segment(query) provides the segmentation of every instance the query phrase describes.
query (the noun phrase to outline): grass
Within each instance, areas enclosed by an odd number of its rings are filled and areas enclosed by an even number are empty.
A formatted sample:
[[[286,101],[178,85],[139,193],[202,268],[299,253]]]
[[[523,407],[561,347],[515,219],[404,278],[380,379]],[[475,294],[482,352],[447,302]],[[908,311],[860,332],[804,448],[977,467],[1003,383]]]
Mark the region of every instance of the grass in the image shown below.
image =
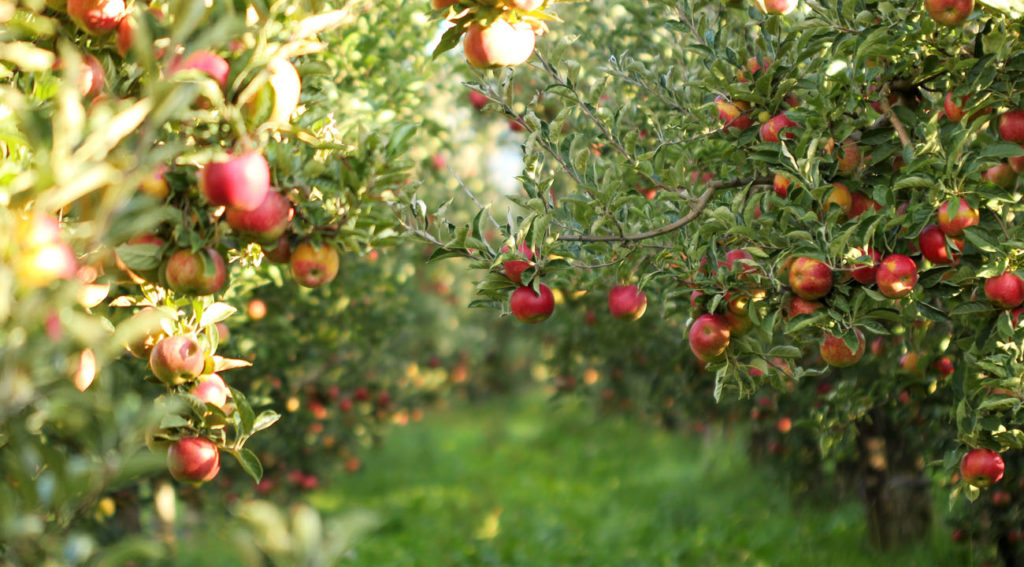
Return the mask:
[[[954,547],[940,518],[926,542],[886,554],[867,545],[862,509],[856,501],[828,509],[806,506],[795,508],[785,488],[775,484],[767,472],[752,469],[745,456],[743,440],[718,434],[702,439],[673,435],[619,418],[595,419],[590,411],[567,404],[552,405],[534,396],[470,407],[430,417],[423,423],[393,431],[382,448],[366,456],[364,473],[340,478],[329,488],[314,495],[311,502],[327,514],[363,508],[383,514],[382,527],[356,546],[345,566],[650,566],[707,565],[800,566],[819,565],[861,567],[967,565],[964,549]]]

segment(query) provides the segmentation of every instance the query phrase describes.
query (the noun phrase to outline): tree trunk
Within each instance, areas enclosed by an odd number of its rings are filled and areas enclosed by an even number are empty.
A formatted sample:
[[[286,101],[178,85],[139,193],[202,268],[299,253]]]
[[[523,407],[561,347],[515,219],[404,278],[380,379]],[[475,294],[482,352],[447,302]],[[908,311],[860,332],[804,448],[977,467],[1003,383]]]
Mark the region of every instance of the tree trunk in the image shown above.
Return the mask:
[[[875,546],[885,549],[923,539],[929,534],[932,518],[932,504],[929,481],[922,473],[922,462],[898,427],[894,426],[880,410],[871,413],[871,422],[860,422],[858,441],[861,462],[862,494],[866,510],[869,537]]]

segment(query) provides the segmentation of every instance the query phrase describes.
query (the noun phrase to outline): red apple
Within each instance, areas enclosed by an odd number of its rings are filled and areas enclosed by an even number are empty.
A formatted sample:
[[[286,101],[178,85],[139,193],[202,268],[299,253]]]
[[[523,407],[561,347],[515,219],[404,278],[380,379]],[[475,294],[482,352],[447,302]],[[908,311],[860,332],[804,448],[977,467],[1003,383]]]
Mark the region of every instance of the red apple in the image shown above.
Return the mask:
[[[852,365],[859,361],[864,354],[866,345],[863,333],[858,329],[854,330],[858,343],[858,347],[855,352],[849,348],[843,339],[830,333],[826,333],[825,338],[819,350],[820,355],[827,364],[837,367],[847,367]]]
[[[790,179],[780,174],[775,174],[773,181],[773,189],[779,197],[786,198],[788,194],[788,189],[791,183]]]
[[[247,305],[247,314],[251,320],[256,321],[261,320],[266,317],[268,311],[266,303],[262,299],[254,298],[249,301]]]
[[[485,105],[490,101],[487,96],[479,92],[475,91],[470,91],[468,96],[471,103],[477,110],[482,110]]]
[[[752,56],[747,59],[746,65],[746,69],[749,70],[752,76],[756,75],[760,70],[765,69],[771,66],[772,60],[769,58],[763,58],[759,60],[758,58]],[[737,80],[742,83],[748,82],[749,80],[742,69],[737,74]]]
[[[960,97],[960,105],[958,106],[953,98],[952,92],[948,92],[945,97],[943,106],[944,106],[945,117],[954,122],[959,122],[963,119],[964,115],[963,107],[967,104],[968,96],[964,96]]]
[[[789,271],[789,283],[795,294],[806,300],[814,300],[823,297],[829,293],[833,284],[833,277],[831,269],[823,262],[807,257],[798,257],[791,263]]]
[[[431,4],[433,9],[438,10],[451,6],[457,3],[460,0],[431,0]]]
[[[1013,110],[1003,114],[998,121],[998,131],[1003,140],[1020,144],[1024,143],[1024,110]]]
[[[960,474],[964,481],[976,487],[986,487],[996,483],[1003,478],[1005,463],[999,454],[992,450],[979,448],[969,451],[962,459],[960,466]]]
[[[291,245],[289,237],[283,234],[272,247],[265,245],[262,246],[265,258],[270,261],[275,263],[282,264],[289,263],[291,256]]]
[[[740,273],[740,279],[746,279],[744,275],[756,273],[758,270],[752,263],[753,257],[750,253],[743,249],[733,249],[726,253],[724,262],[719,262],[719,267],[725,267],[728,272],[733,272],[735,266]]]
[[[83,30],[94,35],[106,34],[114,30],[127,11],[124,0],[67,0],[67,12],[71,19]]]
[[[228,208],[225,216],[228,223],[239,236],[264,244],[274,244],[282,237],[290,222],[294,212],[287,197],[271,189],[267,194],[263,202],[255,209],[250,211]]]
[[[729,101],[719,95],[715,100],[718,116],[723,122],[722,130],[727,130],[731,128],[735,128],[742,131],[750,127],[753,123],[753,119],[748,112],[750,108],[749,104],[743,101]]]
[[[1024,281],[1012,272],[1008,271],[999,276],[993,277],[986,279],[984,286],[984,292],[987,299],[998,307],[1005,309],[1013,309],[1024,303]]]
[[[938,211],[938,225],[943,232],[950,236],[961,236],[965,227],[972,226],[979,224],[979,214],[977,210],[971,208],[967,201],[961,198],[959,208],[950,216],[948,209],[948,202],[943,202]]]
[[[225,263],[222,256],[213,248],[206,248],[196,252],[185,249],[179,250],[171,255],[165,263],[162,270],[168,287],[180,294],[201,296],[215,294],[222,290],[227,285],[227,272]]]
[[[781,135],[785,129],[798,126],[798,124],[789,119],[787,115],[783,112],[772,117],[767,121],[761,125],[759,133],[760,137],[763,142],[779,142]],[[795,139],[795,134],[787,131],[784,136],[788,139]],[[778,0],[782,2],[788,0]]]
[[[918,238],[918,245],[923,256],[934,264],[955,264],[958,260],[958,251],[963,249],[963,241],[959,239],[954,239],[951,248],[953,252],[951,257],[947,250],[945,233],[936,225],[929,225],[924,228]]]
[[[134,40],[135,31],[138,25],[133,15],[127,14],[119,22],[117,26],[117,33],[115,47],[120,56],[125,57],[128,53]]]
[[[1024,172],[1024,155],[1019,156],[1009,157],[1007,161],[1011,168],[1014,172],[1019,174]],[[1024,145],[1020,148],[1024,151]]]
[[[982,175],[983,180],[1004,189],[1011,189],[1016,183],[1017,177],[1017,173],[1007,161],[987,169]]]
[[[970,15],[973,10],[974,4],[974,0],[925,0],[925,8],[929,15],[939,24],[952,27],[961,25]]]
[[[181,384],[192,380],[201,374],[205,367],[205,353],[197,341],[192,337],[184,335],[177,335],[164,338],[157,342],[150,353],[149,362],[150,368],[154,375],[163,382],[169,385]]]
[[[527,260],[510,260],[503,262],[503,266],[506,276],[515,283],[522,285],[522,274],[534,265],[532,261],[534,257],[533,251],[524,243],[520,243],[518,250]],[[509,248],[506,246],[502,248],[502,252],[508,252]]]
[[[171,444],[167,453],[167,465],[172,477],[183,482],[200,483],[209,481],[216,477],[220,470],[219,457],[219,451],[216,445],[207,439],[198,437],[196,438],[182,438]]]
[[[754,0],[755,5],[760,12],[766,15],[787,15],[794,11],[798,4],[797,0]]]
[[[527,22],[519,22],[514,25],[500,17],[486,28],[476,21],[470,25],[463,38],[463,46],[466,58],[470,65],[479,68],[488,68],[519,65],[525,62],[533,52],[535,45],[535,34],[533,29]]]
[[[204,403],[209,403],[223,410],[230,395],[230,392],[224,380],[217,374],[214,373],[200,376],[189,392],[193,395],[198,398]]]
[[[691,350],[697,358],[703,361],[715,360],[723,355],[730,342],[730,327],[728,321],[722,315],[704,314],[697,318],[690,327],[688,340]]]
[[[840,154],[837,159],[838,167],[838,173],[841,175],[850,175],[857,171],[862,161],[862,155],[858,145],[854,140],[848,138],[841,143],[840,150]]]
[[[876,282],[881,293],[885,296],[891,298],[899,298],[908,295],[913,289],[918,279],[917,265],[912,259],[904,255],[893,254],[886,257],[877,268],[876,275]]]
[[[848,218],[850,217],[853,204],[853,195],[846,185],[840,182],[832,182],[833,188],[828,195],[823,203],[823,208],[826,214],[833,205],[840,207],[843,211],[845,216]]]
[[[618,319],[633,321],[639,319],[645,312],[647,305],[647,299],[645,294],[639,290],[636,285],[631,285],[627,286],[616,286],[611,289],[609,293],[608,300],[609,310],[612,316]]]
[[[227,87],[227,81],[230,71],[230,64],[222,57],[209,51],[200,50],[189,53],[186,57],[176,56],[167,69],[167,75],[171,76],[179,72],[191,70],[198,70],[212,78],[219,84],[222,89]]]
[[[856,261],[855,264],[859,266],[851,270],[851,276],[858,282],[862,284],[869,284],[875,282],[877,267],[881,260],[881,254],[876,250],[870,247],[866,247],[855,248],[854,253],[861,257],[867,257],[867,260]]]
[[[786,434],[792,429],[792,422],[791,418],[787,417],[780,417],[776,423],[776,428],[779,433]]]
[[[58,279],[73,279],[78,269],[76,257],[70,246],[65,242],[59,240],[23,248],[14,260],[14,274],[18,285],[25,289],[33,289],[45,287]]]
[[[1003,490],[998,490],[993,492],[992,497],[992,502],[993,506],[1002,508],[1009,506],[1013,499],[1013,498],[1010,492]]]
[[[99,95],[104,87],[105,81],[105,72],[99,60],[91,54],[85,54],[82,59],[81,74],[80,72],[78,83],[80,95],[84,98]]]
[[[955,372],[955,367],[952,361],[949,357],[941,357],[932,363],[931,368],[937,372],[940,376],[949,376]]]
[[[208,163],[201,171],[199,177],[199,185],[209,201],[215,205],[222,205],[242,211],[253,211],[263,204],[270,189],[270,172],[268,163],[261,153],[253,151],[242,154],[230,154],[218,160]]]
[[[848,218],[852,219],[858,217],[859,215],[872,209],[876,211],[881,210],[881,205],[860,191],[856,191],[851,193],[851,202],[848,214]]]
[[[316,247],[311,242],[307,241],[299,244],[292,250],[289,262],[291,273],[296,282],[303,286],[312,288],[327,284],[334,280],[339,270],[339,254],[334,247],[326,244]]]
[[[540,284],[538,294],[529,286],[518,287],[512,294],[510,300],[510,308],[512,313],[518,320],[532,324],[543,322],[551,316],[555,306],[553,294],[548,286]]]
[[[787,307],[787,319],[791,319],[799,315],[810,314],[825,306],[823,304],[817,301],[806,300],[798,296],[794,296],[790,300]]]

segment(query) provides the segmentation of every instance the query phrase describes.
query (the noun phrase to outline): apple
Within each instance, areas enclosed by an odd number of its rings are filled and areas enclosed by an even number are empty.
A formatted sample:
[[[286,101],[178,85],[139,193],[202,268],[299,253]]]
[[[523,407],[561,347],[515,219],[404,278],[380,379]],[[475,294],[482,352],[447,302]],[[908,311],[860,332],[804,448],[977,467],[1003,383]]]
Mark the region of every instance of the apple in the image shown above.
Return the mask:
[[[14,261],[14,272],[17,283],[25,289],[33,289],[45,287],[58,279],[73,279],[78,268],[76,258],[70,246],[62,241],[55,241],[22,249]]]
[[[219,451],[214,443],[205,438],[197,437],[193,438],[182,438],[171,444],[167,453],[167,466],[173,478],[183,482],[200,483],[209,481],[216,477],[220,470]]]
[[[555,306],[554,295],[546,285],[540,284],[538,294],[530,286],[521,286],[512,293],[510,300],[510,308],[512,313],[518,320],[532,324],[543,322],[551,316]]]
[[[788,178],[780,174],[775,174],[773,181],[773,189],[778,196],[782,198],[786,198],[788,194],[788,189],[791,184],[791,180]]]
[[[800,297],[807,300],[816,300],[828,294],[833,284],[833,277],[831,269],[821,261],[806,257],[798,257],[791,263],[789,271],[789,283],[795,294]]]
[[[115,48],[121,57],[126,57],[134,41],[135,31],[138,26],[138,23],[133,15],[127,14],[118,22],[116,39],[115,44]]]
[[[526,258],[526,261],[522,260],[510,260],[503,262],[503,266],[506,276],[515,283],[522,285],[522,274],[534,265],[532,261],[534,257],[534,252],[522,242],[518,247],[518,251]],[[508,252],[508,246],[502,248],[502,252]]]
[[[719,95],[715,100],[718,116],[723,122],[722,130],[727,130],[731,128],[735,128],[742,131],[753,125],[753,119],[748,113],[750,108],[749,104],[743,101],[729,101]]]
[[[431,0],[431,4],[434,10],[439,10],[451,6],[457,3],[460,0]]]
[[[471,103],[477,110],[482,110],[485,105],[489,102],[489,98],[485,95],[477,91],[470,91],[468,96]]]
[[[67,0],[67,13],[77,26],[91,35],[102,35],[113,31],[127,11],[124,0]]]
[[[134,236],[128,240],[126,244],[132,246],[147,247],[138,249],[142,255],[150,255],[158,259],[163,248],[166,244],[166,241],[158,235],[150,233],[142,233]],[[126,273],[129,279],[133,282],[140,285],[146,282],[155,283],[159,283],[161,266],[159,264],[149,269],[142,269],[132,270],[115,252],[115,265],[121,270]]]
[[[150,354],[149,361],[150,368],[154,375],[163,382],[169,385],[178,385],[192,380],[201,375],[205,367],[205,353],[197,341],[193,337],[185,335],[175,335],[161,339],[153,348]]]
[[[898,363],[904,373],[911,374],[911,375],[920,376],[924,374],[923,361],[919,353],[915,352],[907,352],[899,358]]]
[[[958,251],[963,249],[963,240],[959,239],[953,239],[952,251],[952,257],[947,250],[945,233],[936,225],[929,225],[924,228],[918,238],[918,245],[923,256],[934,264],[956,264],[959,256]]]
[[[864,354],[866,345],[863,333],[858,329],[854,329],[858,344],[856,351],[851,350],[843,339],[830,333],[826,333],[824,340],[819,349],[820,356],[829,365],[842,368],[850,366],[859,361]]]
[[[145,178],[140,182],[139,189],[141,192],[159,201],[164,201],[170,194],[170,187],[164,176],[168,169],[165,165],[159,165],[151,176]]]
[[[798,124],[789,119],[787,115],[783,112],[772,117],[761,125],[759,132],[762,142],[779,142],[783,130],[793,127],[798,126]],[[796,136],[791,132],[785,132],[786,139],[792,139]],[[770,2],[776,0],[767,0]],[[786,0],[777,0],[780,1],[788,1]]]
[[[291,244],[288,235],[282,235],[272,247],[265,245],[261,245],[265,258],[270,261],[275,263],[282,264],[289,263],[291,255]]]
[[[891,298],[900,298],[909,294],[917,283],[918,277],[917,266],[915,262],[907,256],[898,254],[891,254],[883,259],[876,272],[876,282],[881,293],[885,296]]]
[[[925,0],[925,8],[929,15],[939,24],[951,27],[959,26],[969,17],[973,10],[974,6],[974,0]]]
[[[1004,490],[998,490],[993,492],[992,497],[992,502],[993,506],[1002,508],[1009,506],[1013,499],[1011,493]]]
[[[758,271],[756,267],[752,265],[753,257],[750,253],[743,249],[733,249],[726,253],[724,262],[719,262],[719,267],[725,267],[727,271],[732,272],[735,264],[740,272],[740,279],[747,279],[743,276],[747,274],[752,274]]]
[[[796,9],[798,3],[797,0],[754,0],[755,5],[760,12],[766,15],[788,15]]]
[[[723,315],[727,323],[731,335],[738,336],[744,334],[752,328],[753,323],[751,319],[744,313],[739,314],[730,310]]]
[[[722,356],[729,345],[731,332],[729,324],[724,316],[711,314],[704,314],[697,318],[690,327],[688,339],[690,348],[693,353],[699,360],[706,361],[714,360]]]
[[[945,356],[935,360],[930,367],[942,376],[949,376],[955,372],[955,366],[950,358]]]
[[[798,296],[793,296],[790,300],[787,307],[787,319],[791,319],[799,315],[811,314],[825,306],[821,302],[808,300]]]
[[[1017,173],[1007,161],[987,169],[982,175],[983,180],[1004,189],[1011,189],[1016,183],[1017,177]]]
[[[865,285],[875,282],[877,267],[881,260],[881,254],[876,250],[870,247],[866,246],[853,249],[858,258],[867,257],[869,261],[855,261],[855,265],[859,266],[851,270],[851,276],[858,282]]]
[[[877,211],[881,210],[881,205],[870,197],[859,191],[856,191],[851,193],[851,202],[848,214],[848,218],[852,219],[855,218],[871,209]]]
[[[858,145],[854,140],[848,138],[842,142],[840,149],[840,153],[837,159],[838,169],[838,173],[842,175],[850,175],[857,171],[862,161],[862,155]]]
[[[215,205],[222,205],[243,211],[253,211],[263,204],[270,190],[270,173],[269,166],[264,156],[255,150],[244,154],[231,154],[209,163],[199,173],[199,185],[209,201]]]
[[[225,263],[222,256],[213,248],[206,248],[196,252],[185,249],[178,250],[167,259],[162,269],[167,286],[176,292],[183,295],[194,295],[198,296],[215,294],[222,290],[227,284],[227,272]]]
[[[1007,271],[1001,275],[986,279],[984,286],[984,292],[987,299],[998,307],[1005,309],[1013,309],[1024,303],[1024,280],[1017,276],[1012,271]]]
[[[256,298],[249,300],[247,307],[247,314],[251,320],[257,321],[265,318],[267,311],[266,303],[263,300]]]
[[[292,250],[289,262],[290,270],[295,281],[305,287],[317,287],[329,283],[336,278],[339,268],[339,255],[336,249],[331,245],[323,244],[318,247],[308,241],[299,244]]]
[[[227,81],[230,71],[230,65],[224,58],[212,52],[204,50],[197,50],[184,57],[176,56],[167,69],[167,75],[171,76],[179,72],[197,70],[214,79],[222,89],[227,88]]]
[[[535,47],[535,34],[533,29],[527,22],[518,22],[513,25],[503,18],[499,18],[486,27],[477,22],[471,23],[463,38],[464,53],[469,64],[482,69],[523,64],[532,54]]]
[[[765,69],[771,66],[772,60],[769,58],[763,58],[759,60],[757,57],[752,56],[747,59],[746,63],[746,67],[750,72],[752,76],[756,75],[760,70]],[[742,69],[737,74],[737,80],[741,83],[745,83],[749,81]]]
[[[954,122],[960,122],[963,118],[965,114],[963,108],[966,104],[969,96],[962,96],[960,99],[960,105],[958,106],[953,98],[953,92],[948,92],[945,97],[943,104],[945,115],[948,119]]]
[[[294,211],[288,198],[276,191],[271,190],[267,193],[266,197],[258,207],[250,211],[228,208],[225,216],[228,223],[234,231],[244,238],[268,245],[272,245],[278,242],[284,234],[292,218]]]
[[[201,375],[190,390],[190,394],[198,398],[204,403],[211,404],[223,410],[230,396],[230,392],[224,380],[216,373]]]
[[[833,188],[823,203],[823,207],[826,213],[829,211],[830,207],[834,205],[840,207],[843,211],[845,216],[850,217],[853,201],[852,193],[845,184],[838,182],[832,182]]]
[[[618,319],[629,321],[634,321],[640,318],[645,312],[647,305],[647,299],[645,294],[639,290],[636,285],[623,285],[613,287],[610,291],[608,297],[608,302],[609,310],[612,316]]]
[[[1006,141],[1020,144],[1024,143],[1024,110],[1013,110],[1005,113],[998,119],[998,131],[1002,139]]]
[[[155,344],[165,337],[161,322],[169,317],[154,307],[146,307],[133,314],[129,320],[124,323],[127,327],[132,329],[134,340],[127,342],[125,346],[129,353],[140,359],[148,359]]]
[[[779,433],[786,434],[792,429],[792,422],[791,418],[787,417],[780,417],[776,423],[776,428]]]
[[[979,222],[979,214],[977,210],[971,208],[965,199],[961,198],[959,208],[950,216],[948,209],[948,202],[944,202],[940,207],[938,213],[938,224],[941,230],[947,235],[956,237],[962,235],[965,227],[977,225]]]
[[[970,451],[964,455],[960,464],[960,474],[964,481],[976,487],[986,487],[996,483],[1002,479],[1005,467],[1004,461],[997,452],[987,449],[979,448]]]
[[[81,69],[78,81],[79,93],[83,98],[93,97],[100,94],[105,84],[105,72],[99,60],[91,54],[87,54],[82,57]]]
[[[222,322],[215,323],[218,335],[218,342],[221,344],[227,343],[230,338],[230,333],[229,329],[226,324]]]
[[[291,116],[298,106],[301,93],[301,79],[294,65],[284,57],[275,57],[267,65],[268,78],[267,83],[258,90],[253,97],[244,101],[243,111],[250,122],[271,125],[286,125],[290,123]]]

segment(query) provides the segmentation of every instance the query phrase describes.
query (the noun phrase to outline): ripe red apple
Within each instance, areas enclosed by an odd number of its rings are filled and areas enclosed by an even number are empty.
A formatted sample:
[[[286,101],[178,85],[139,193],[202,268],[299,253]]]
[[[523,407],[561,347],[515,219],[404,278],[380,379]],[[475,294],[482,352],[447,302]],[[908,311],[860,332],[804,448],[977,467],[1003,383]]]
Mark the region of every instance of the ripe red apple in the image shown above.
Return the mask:
[[[799,315],[810,314],[825,306],[823,304],[817,301],[812,301],[804,299],[798,296],[794,296],[790,300],[787,307],[787,319],[791,319]]]
[[[262,154],[256,151],[242,154],[230,154],[218,160],[208,163],[201,171],[199,177],[199,185],[209,201],[215,205],[223,205],[242,211],[252,211],[260,207],[264,202],[270,189],[270,172],[268,163]]]
[[[227,81],[230,71],[230,65],[224,58],[212,52],[203,50],[197,50],[184,57],[178,56],[171,62],[167,70],[167,75],[171,76],[179,72],[191,70],[198,70],[212,78],[219,84],[222,89],[227,87]]]
[[[91,54],[84,54],[82,60],[81,70],[78,81],[79,93],[83,98],[93,97],[101,93],[105,83],[105,72],[99,60]]]
[[[623,286],[614,286],[610,291],[608,298],[609,311],[613,317],[628,321],[634,321],[640,318],[645,312],[647,305],[647,299],[645,294],[639,290],[636,285]]]
[[[219,292],[227,285],[227,272],[225,263],[222,256],[213,248],[206,248],[196,252],[185,249],[179,250],[171,255],[165,263],[162,270],[167,286],[179,294],[200,296],[214,294]]]
[[[51,283],[60,279],[73,279],[77,270],[77,261],[70,246],[62,240],[58,240],[21,249],[14,261],[15,278],[19,286],[29,290],[48,286]]]
[[[955,264],[958,260],[958,251],[963,249],[963,240],[959,239],[953,239],[953,243],[951,247],[953,251],[952,257],[948,252],[946,245],[946,235],[937,225],[929,225],[924,228],[918,238],[918,246],[923,256],[934,264]]]
[[[760,12],[766,15],[787,15],[794,11],[798,4],[797,0],[754,0],[755,5]]]
[[[974,4],[974,0],[925,0],[925,8],[929,15],[939,24],[952,27],[959,26],[969,17],[973,10]]]
[[[881,210],[881,205],[870,197],[859,191],[856,191],[851,193],[851,203],[848,214],[848,218],[852,219],[857,217],[867,211],[873,209],[877,211]]]
[[[286,230],[294,213],[288,198],[276,191],[270,190],[263,202],[256,208],[250,211],[228,208],[225,216],[228,223],[239,236],[264,244],[271,245],[279,241]]]
[[[788,189],[791,183],[790,179],[780,174],[775,174],[773,181],[773,189],[778,196],[782,198],[786,198],[788,194]]]
[[[176,335],[161,339],[153,348],[150,354],[149,361],[150,369],[157,378],[169,385],[181,384],[192,380],[201,374],[205,367],[205,353],[199,344],[193,337],[184,335]]]
[[[783,112],[772,117],[761,125],[759,133],[760,137],[763,142],[780,142],[780,136],[785,129],[798,126],[798,124],[789,119],[787,115]],[[795,134],[787,131],[784,136],[788,139],[795,139]],[[777,1],[784,2],[789,0],[779,0]],[[767,0],[770,2],[775,0]]]
[[[791,418],[787,417],[780,417],[776,423],[776,428],[779,433],[786,434],[792,429],[792,422]]]
[[[138,23],[133,15],[127,13],[119,22],[117,26],[117,33],[115,46],[117,51],[121,57],[126,57],[134,40],[135,33]]]
[[[167,453],[167,466],[173,478],[183,482],[200,483],[209,481],[216,477],[220,470],[219,451],[216,445],[207,439],[198,437],[194,438],[182,438],[171,444]]]
[[[833,277],[831,269],[823,262],[807,257],[798,257],[791,263],[789,271],[789,283],[795,294],[806,300],[814,300],[823,297],[829,293],[833,284]]]
[[[1005,309],[1013,309],[1024,303],[1024,280],[1017,276],[1012,271],[1007,271],[1001,275],[986,279],[984,286],[984,292],[987,299],[998,307]]]
[[[987,169],[982,175],[983,180],[1004,189],[1011,189],[1016,183],[1017,177],[1017,173],[1008,162],[1004,162]]]
[[[535,293],[531,287],[523,286],[516,289],[512,294],[510,300],[510,308],[512,313],[518,320],[532,324],[543,322],[549,318],[553,312],[555,304],[553,294],[548,286],[540,284],[539,293]]]
[[[475,22],[470,25],[463,38],[464,53],[469,64],[478,68],[488,68],[519,65],[525,62],[533,52],[535,47],[535,34],[533,29],[527,22],[519,22],[514,25],[500,17],[487,27]]]
[[[843,210],[845,217],[850,218],[853,202],[853,195],[846,185],[840,182],[832,182],[833,188],[828,195],[823,203],[823,208],[826,214],[833,205],[840,207]]]
[[[747,113],[750,108],[749,104],[743,101],[729,101],[719,95],[715,100],[718,116],[723,122],[722,130],[727,130],[731,128],[735,128],[742,131],[753,125],[753,118]]]
[[[842,175],[850,175],[857,171],[862,161],[862,155],[859,147],[855,141],[848,138],[841,143],[839,156],[837,157],[838,169],[838,173]]]
[[[998,121],[998,131],[1003,140],[1020,144],[1024,143],[1024,110],[1013,110],[1003,114]]]
[[[943,104],[945,115],[948,119],[954,122],[960,122],[963,118],[965,114],[963,108],[966,104],[969,96],[964,96],[960,97],[960,103],[959,107],[953,97],[953,92],[948,92],[945,97]]]
[[[264,253],[265,258],[270,261],[275,263],[282,264],[289,263],[291,256],[291,244],[288,236],[283,234],[272,247],[265,245],[261,246]]]
[[[247,307],[247,314],[251,320],[257,321],[263,319],[267,314],[268,309],[266,304],[263,300],[256,298],[249,300]]]
[[[851,270],[851,276],[858,282],[862,284],[869,284],[875,282],[877,267],[881,260],[881,254],[869,246],[854,248],[854,253],[861,257],[866,257],[869,259],[860,261],[855,264],[859,266]]]
[[[940,376],[947,376],[953,374],[955,371],[955,366],[950,358],[944,356],[934,361],[931,366]]]
[[[520,243],[518,250],[527,260],[510,260],[503,262],[503,266],[506,276],[515,283],[522,285],[522,274],[534,265],[532,261],[534,257],[533,251],[524,243]],[[502,248],[502,252],[509,252],[508,246]]]
[[[470,91],[468,96],[471,103],[477,110],[482,110],[485,105],[490,101],[487,96],[477,91]]]
[[[824,340],[819,350],[820,355],[827,364],[837,367],[847,367],[852,365],[859,361],[864,354],[866,345],[863,333],[858,329],[854,330],[858,343],[858,347],[855,352],[849,348],[843,339],[830,333],[826,333]]]
[[[996,483],[1002,479],[1005,467],[1004,461],[999,454],[992,450],[979,448],[969,451],[962,459],[960,466],[960,474],[964,481],[976,487],[986,487]]]
[[[126,6],[124,0],[67,0],[67,12],[71,19],[83,30],[90,34],[97,35],[107,34],[115,28],[126,13]]]
[[[951,214],[948,212],[948,202],[944,202],[940,207],[938,213],[938,225],[943,232],[950,236],[961,236],[965,227],[972,226],[979,224],[979,214],[977,210],[971,208],[967,201],[961,198],[959,208]]]
[[[913,289],[918,279],[917,265],[912,259],[904,255],[893,254],[886,257],[877,268],[876,275],[876,280],[880,293],[890,298],[899,298],[908,295]]]
[[[316,248],[310,241],[299,243],[292,251],[289,262],[291,273],[296,282],[305,287],[317,287],[329,283],[336,278],[339,268],[339,254],[333,246],[324,244]]]
[[[223,410],[230,395],[230,392],[224,380],[217,374],[214,373],[200,376],[189,392],[193,395],[198,398],[204,403],[209,403]]]
[[[730,333],[733,336],[739,336],[749,331],[752,327],[753,323],[749,316],[744,313],[737,313],[731,310],[726,312],[723,316],[727,322]]]
[[[1013,498],[1010,492],[1003,490],[998,490],[993,492],[992,497],[992,502],[993,506],[1002,508],[1009,506],[1013,499]]]
[[[752,274],[758,271],[755,266],[748,262],[741,262],[741,260],[753,262],[753,257],[750,253],[743,249],[733,249],[726,253],[724,262],[719,262],[719,267],[725,267],[727,271],[732,272],[735,266],[740,273],[740,279],[747,279],[743,276],[747,274]]]
[[[766,57],[759,60],[759,58],[752,56],[747,59],[746,64],[746,68],[752,76],[756,75],[760,70],[765,69],[771,66],[772,60]],[[749,80],[742,69],[737,72],[737,80],[741,83],[747,83]]]
[[[715,360],[723,355],[729,345],[731,332],[728,321],[722,315],[704,314],[697,318],[690,327],[688,340],[691,350],[696,357],[703,361]]]

